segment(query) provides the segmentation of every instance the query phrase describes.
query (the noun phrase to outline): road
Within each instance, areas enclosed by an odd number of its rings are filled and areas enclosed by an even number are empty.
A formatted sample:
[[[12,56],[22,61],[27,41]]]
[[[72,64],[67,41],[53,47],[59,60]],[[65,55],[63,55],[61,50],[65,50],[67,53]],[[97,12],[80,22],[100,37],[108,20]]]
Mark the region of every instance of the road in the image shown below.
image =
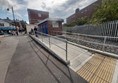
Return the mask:
[[[42,47],[38,45],[32,40],[27,36],[21,36],[17,37],[8,37],[4,39],[0,45],[0,75],[0,83],[88,83],[84,80],[73,71],[69,68],[60,62],[56,59],[49,53],[45,51]],[[6,60],[7,63],[5,64],[2,63],[4,62],[3,58]],[[6,57],[4,57],[2,56],[6,55]],[[5,50],[3,51],[1,51],[1,50]],[[1,44],[4,43],[3,45]],[[2,73],[3,72],[5,73]]]

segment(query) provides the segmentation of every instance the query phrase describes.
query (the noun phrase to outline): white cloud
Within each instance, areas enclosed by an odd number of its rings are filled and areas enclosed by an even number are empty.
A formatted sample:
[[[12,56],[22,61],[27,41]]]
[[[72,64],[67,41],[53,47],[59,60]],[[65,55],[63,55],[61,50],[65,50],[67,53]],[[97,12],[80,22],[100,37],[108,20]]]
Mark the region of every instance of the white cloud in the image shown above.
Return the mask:
[[[49,7],[53,8],[61,5],[65,3],[67,0],[47,0],[49,1],[45,0],[45,2],[47,6],[48,7]]]
[[[32,8],[40,10],[40,9],[43,10],[50,10],[51,11],[56,8],[56,7],[61,5],[65,3],[67,0],[35,0],[33,3],[32,0],[28,0],[28,5],[27,6],[28,8]]]
[[[79,6],[80,10],[81,9],[87,6],[96,1],[98,0],[82,0],[79,4],[78,2]]]
[[[5,11],[8,7],[9,9],[10,10],[6,12],[6,16],[11,15],[12,15],[12,11],[11,8],[12,6],[15,12],[15,16],[19,17],[19,19],[23,19],[22,14],[18,12],[18,11],[23,9],[24,5],[23,4],[19,4],[16,0],[0,0],[0,8]]]
[[[48,11],[50,12],[50,16],[53,17],[57,17],[66,18],[70,15],[74,13],[76,8],[80,8],[81,9],[92,3],[93,2],[97,0],[33,0],[35,1],[31,0],[18,0],[20,1],[16,0],[0,0],[0,7],[3,7],[4,4],[4,7],[8,7],[9,5],[13,6],[16,13],[19,17],[23,17],[21,16],[25,14],[17,12],[20,10],[25,10],[26,12],[26,8],[28,8],[40,10]]]
[[[25,5],[21,4],[17,4],[19,3],[15,0],[0,0],[0,8],[4,9],[9,8],[11,8],[13,6],[15,11],[22,9],[22,7]]]
[[[69,0],[67,1],[65,2],[67,3],[64,3],[59,6],[53,8],[53,12],[50,12],[51,16],[52,17],[57,16],[55,17],[60,17],[64,18],[64,19],[73,14],[74,14],[76,8],[80,8],[81,9],[87,6],[96,1],[97,0]]]

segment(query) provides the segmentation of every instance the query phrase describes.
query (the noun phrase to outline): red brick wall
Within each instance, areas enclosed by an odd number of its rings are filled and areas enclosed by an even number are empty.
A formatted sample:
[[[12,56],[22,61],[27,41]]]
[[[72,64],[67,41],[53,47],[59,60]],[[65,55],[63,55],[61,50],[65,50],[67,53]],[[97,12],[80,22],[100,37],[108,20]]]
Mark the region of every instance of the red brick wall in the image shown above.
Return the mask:
[[[41,11],[30,9],[28,9],[29,22],[30,24],[34,24],[39,22],[40,21],[45,20],[43,19],[49,18],[49,12]]]
[[[72,22],[77,20],[78,19],[82,18],[83,17],[91,18],[93,14],[101,3],[102,3],[102,0],[99,0],[97,1],[83,9],[78,12],[76,12],[72,15],[67,18],[67,24],[73,23]]]
[[[42,24],[43,26],[44,23],[48,23],[48,34],[53,35],[61,35],[62,33],[62,22],[59,22],[59,27],[53,27],[52,25],[52,21],[46,21],[37,26],[40,28]]]
[[[74,22],[76,19],[76,14],[74,14],[72,15],[66,19],[68,24]]]
[[[96,10],[100,4],[97,0],[96,2],[88,6],[80,11],[81,12],[75,13],[77,15],[75,16],[79,18],[84,17],[91,18],[91,17]]]
[[[62,30],[62,22],[59,22],[59,27],[54,27],[52,26],[52,22],[50,21],[48,21],[48,33],[51,35],[61,35],[62,33],[61,34]]]

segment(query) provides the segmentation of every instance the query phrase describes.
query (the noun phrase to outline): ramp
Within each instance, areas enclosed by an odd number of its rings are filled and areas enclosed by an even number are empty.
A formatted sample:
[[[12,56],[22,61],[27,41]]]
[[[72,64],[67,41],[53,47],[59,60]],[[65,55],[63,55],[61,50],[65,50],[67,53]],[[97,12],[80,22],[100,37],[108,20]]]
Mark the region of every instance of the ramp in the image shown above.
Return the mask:
[[[50,38],[50,45],[49,42],[49,37],[43,36],[37,37],[33,36],[32,36],[34,39],[44,46],[49,50],[51,50],[51,52],[54,52],[57,56],[58,57],[62,59],[63,61],[67,62],[68,61],[70,62],[69,67],[73,69],[75,71],[77,71],[82,65],[84,63],[90,59],[92,55],[92,53],[87,50],[81,48],[73,45],[69,43],[67,45],[67,61],[66,60],[66,51],[65,53],[66,47],[66,43],[57,39],[53,38]],[[43,40],[42,38],[43,37]]]

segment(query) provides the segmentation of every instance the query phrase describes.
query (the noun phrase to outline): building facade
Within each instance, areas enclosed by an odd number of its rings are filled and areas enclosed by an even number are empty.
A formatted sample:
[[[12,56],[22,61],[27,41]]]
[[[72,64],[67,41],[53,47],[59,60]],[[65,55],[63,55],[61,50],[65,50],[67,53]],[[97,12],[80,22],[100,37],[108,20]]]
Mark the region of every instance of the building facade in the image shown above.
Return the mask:
[[[79,8],[76,9],[74,14],[70,16],[66,19],[67,24],[69,24],[73,22],[78,20],[79,19],[84,18],[88,18],[88,19],[92,17],[93,13],[95,12],[102,2],[102,0],[97,0],[97,1],[93,3],[81,10],[77,9]]]
[[[6,20],[2,19],[0,19],[0,34],[2,30],[4,32],[9,32],[11,30],[16,30],[15,27],[10,23],[12,22],[7,22]]]
[[[38,24],[38,31],[41,32],[46,33],[44,34],[55,35],[61,35],[62,29],[62,22],[64,22],[64,20],[63,19],[55,18],[48,18],[44,20],[39,23]]]
[[[27,9],[28,13],[29,21],[30,24],[34,24],[38,23],[47,18],[49,18],[49,12],[36,10],[32,9]]]
[[[3,21],[5,20],[0,20],[0,27],[10,27],[11,26],[10,23]]]

